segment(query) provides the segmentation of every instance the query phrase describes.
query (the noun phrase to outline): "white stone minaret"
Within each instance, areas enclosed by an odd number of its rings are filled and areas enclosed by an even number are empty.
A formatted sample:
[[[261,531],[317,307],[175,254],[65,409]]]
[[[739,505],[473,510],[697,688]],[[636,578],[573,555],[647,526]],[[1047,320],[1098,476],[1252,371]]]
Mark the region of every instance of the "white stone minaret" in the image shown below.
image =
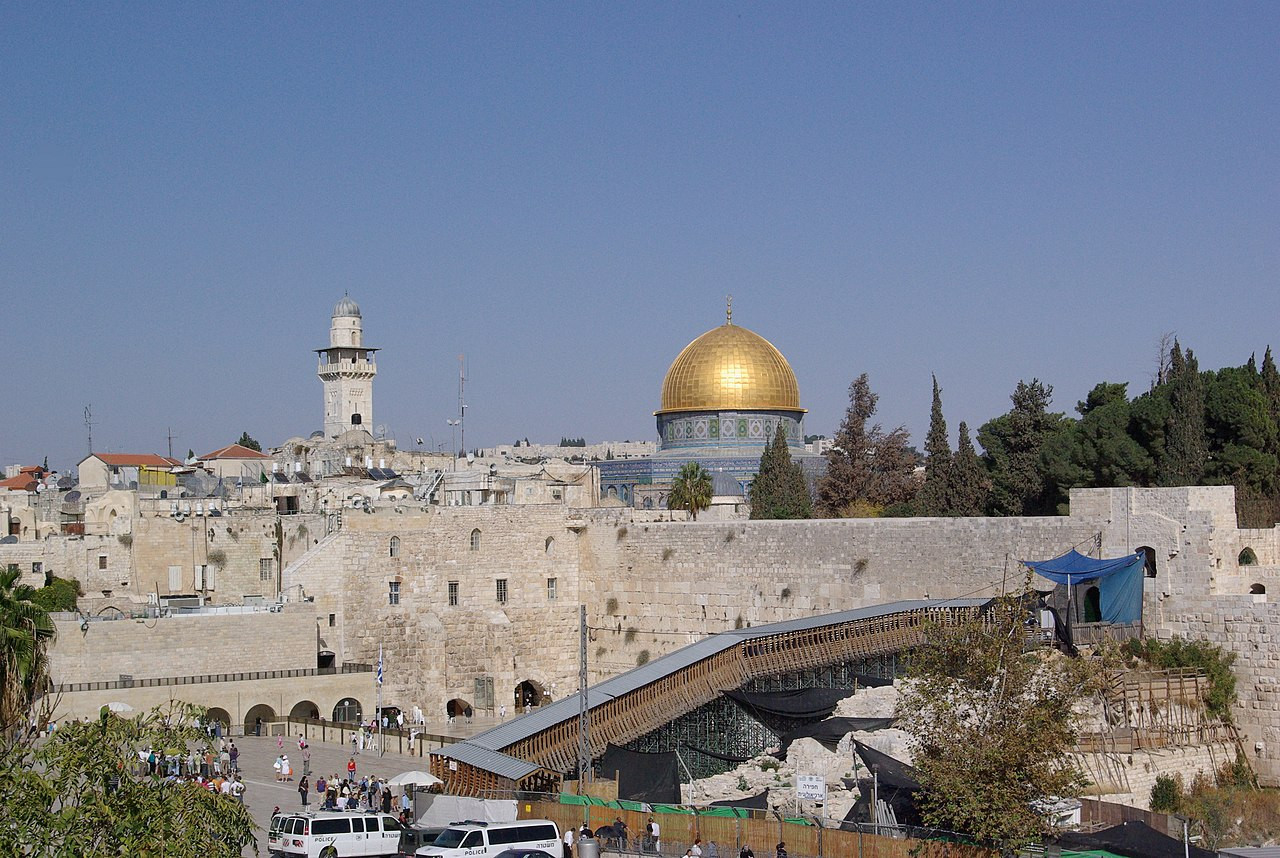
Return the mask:
[[[362,320],[361,311],[356,303],[345,295],[332,312],[329,348],[316,350],[319,357],[318,375],[324,386],[324,435],[333,438],[351,429],[362,429],[373,434],[373,405],[372,384],[376,371],[374,354],[378,349],[363,347]]]

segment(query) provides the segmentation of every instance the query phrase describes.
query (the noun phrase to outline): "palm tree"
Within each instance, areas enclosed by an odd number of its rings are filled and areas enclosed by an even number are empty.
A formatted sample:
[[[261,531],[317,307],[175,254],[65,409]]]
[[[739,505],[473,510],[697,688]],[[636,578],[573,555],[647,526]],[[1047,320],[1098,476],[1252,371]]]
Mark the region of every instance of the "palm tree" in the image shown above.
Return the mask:
[[[678,509],[689,511],[696,522],[698,511],[709,508],[712,496],[711,478],[707,471],[697,462],[689,462],[683,466],[674,480],[668,498],[668,508],[673,510]]]
[[[44,690],[48,676],[46,652],[47,645],[55,637],[56,629],[47,611],[31,601],[35,589],[19,582],[21,573],[16,565],[11,565],[0,573],[0,732],[6,732],[24,719],[34,698]]]

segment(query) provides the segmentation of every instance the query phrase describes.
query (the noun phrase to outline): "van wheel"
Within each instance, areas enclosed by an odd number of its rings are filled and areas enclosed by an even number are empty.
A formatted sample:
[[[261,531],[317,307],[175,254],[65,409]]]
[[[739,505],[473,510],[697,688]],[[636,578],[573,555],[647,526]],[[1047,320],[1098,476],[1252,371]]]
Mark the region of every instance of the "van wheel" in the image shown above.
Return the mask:
[[[336,850],[333,846],[328,846],[320,852],[319,858],[337,858],[338,854]]]

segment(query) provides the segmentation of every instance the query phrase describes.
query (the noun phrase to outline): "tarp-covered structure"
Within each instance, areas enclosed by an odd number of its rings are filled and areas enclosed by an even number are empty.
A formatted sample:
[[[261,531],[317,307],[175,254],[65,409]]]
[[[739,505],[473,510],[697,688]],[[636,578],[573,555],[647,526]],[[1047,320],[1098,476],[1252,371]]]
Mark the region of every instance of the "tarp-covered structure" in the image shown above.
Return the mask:
[[[711,802],[710,807],[720,807],[763,810],[768,810],[770,806],[768,799],[768,788],[765,791],[753,796]]]
[[[1102,850],[1128,858],[1169,858],[1186,854],[1191,858],[1215,858],[1216,853],[1190,845],[1186,846],[1180,841],[1163,834],[1140,821],[1128,821],[1121,824],[1092,833],[1067,833],[1059,836],[1058,843],[1065,849],[1086,850]]]
[[[1083,555],[1073,549],[1062,556],[1044,561],[1022,560],[1023,564],[1039,575],[1058,584],[1064,584],[1070,588],[1098,586],[1100,622],[1116,624],[1138,623],[1142,620],[1142,586],[1145,555],[1141,552],[1117,558],[1097,559]]]
[[[854,741],[854,750],[868,772],[874,772],[880,800],[891,806],[899,825],[918,826],[922,823],[916,800],[920,785],[916,771],[912,766],[860,742]],[[872,820],[870,801],[873,791],[873,778],[859,776],[858,783],[860,796],[843,820],[847,822],[868,822]]]
[[[674,751],[655,753],[633,751],[609,744],[597,765],[597,771],[606,778],[617,777],[619,799],[656,803],[677,803],[681,801],[678,757]]]
[[[867,732],[884,729],[893,725],[895,718],[854,717],[834,717],[812,724],[808,724],[789,731],[779,737],[780,749],[773,755],[783,760],[790,745],[799,738],[813,738],[829,751],[837,752],[840,741],[847,735],[854,732]]]

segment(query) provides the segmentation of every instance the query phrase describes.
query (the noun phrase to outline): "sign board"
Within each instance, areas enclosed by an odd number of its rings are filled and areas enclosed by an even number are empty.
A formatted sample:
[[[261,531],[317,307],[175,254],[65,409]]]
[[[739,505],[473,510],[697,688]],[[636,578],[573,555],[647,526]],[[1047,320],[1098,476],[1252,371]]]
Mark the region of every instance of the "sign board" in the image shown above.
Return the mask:
[[[797,774],[796,779],[796,793],[798,798],[815,801],[824,801],[826,797],[826,788],[825,777],[821,775]]]

